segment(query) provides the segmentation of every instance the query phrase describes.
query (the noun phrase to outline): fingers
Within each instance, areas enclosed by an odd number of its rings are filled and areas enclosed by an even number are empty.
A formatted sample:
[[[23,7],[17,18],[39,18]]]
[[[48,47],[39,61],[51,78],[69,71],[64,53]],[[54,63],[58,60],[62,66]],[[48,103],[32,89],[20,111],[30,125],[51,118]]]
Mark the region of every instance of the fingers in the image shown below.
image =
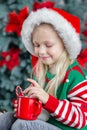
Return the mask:
[[[39,85],[38,84],[35,80],[28,78],[29,79],[25,79],[30,82],[35,86]]]
[[[28,93],[30,90],[31,86],[30,86],[24,90],[23,93],[24,94],[28,94]]]
[[[31,85],[23,91],[24,96],[26,93],[27,95],[25,95],[29,97],[32,98],[38,98],[38,100],[40,96],[38,95],[42,95],[41,94],[43,91],[42,87],[34,80],[29,78],[26,80],[29,82],[31,82]]]
[[[31,97],[29,98],[34,97],[31,95],[35,94],[36,96],[39,92],[40,91],[36,88],[30,88],[28,93],[28,97]]]
[[[14,117],[18,116],[17,115],[18,101],[16,99],[13,105],[14,107]]]
[[[39,90],[35,87],[30,86],[23,91],[24,94],[27,94],[28,97],[30,97],[32,93],[35,93]]]
[[[14,117],[17,117],[17,108],[15,108],[14,111]]]
[[[31,85],[23,91],[23,94],[28,94],[29,90],[30,91],[32,87],[38,87],[36,88],[41,87],[39,85],[35,80],[31,79],[28,78],[27,81],[32,83],[31,84]]]
[[[17,114],[14,113],[14,117],[17,117]]]

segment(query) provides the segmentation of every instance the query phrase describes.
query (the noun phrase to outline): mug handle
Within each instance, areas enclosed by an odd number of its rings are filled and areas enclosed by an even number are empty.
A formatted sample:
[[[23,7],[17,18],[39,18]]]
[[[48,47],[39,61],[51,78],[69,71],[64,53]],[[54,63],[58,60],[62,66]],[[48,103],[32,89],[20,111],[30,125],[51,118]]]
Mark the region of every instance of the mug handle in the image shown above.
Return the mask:
[[[40,114],[40,113],[42,109],[42,105],[39,101],[39,104],[37,100],[36,102],[35,102],[38,107],[36,113],[31,116],[36,117]]]

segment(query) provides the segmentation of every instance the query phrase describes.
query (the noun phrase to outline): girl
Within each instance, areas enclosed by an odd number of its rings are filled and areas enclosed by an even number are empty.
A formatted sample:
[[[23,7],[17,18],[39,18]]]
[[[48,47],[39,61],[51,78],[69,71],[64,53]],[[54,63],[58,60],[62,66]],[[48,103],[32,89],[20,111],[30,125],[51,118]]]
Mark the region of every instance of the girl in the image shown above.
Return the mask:
[[[41,101],[43,106],[43,110],[41,114],[38,118],[37,120],[31,121],[27,121],[19,119],[16,120],[12,115],[11,113],[2,114],[0,117],[0,130],[4,129],[5,130],[45,130],[74,130],[78,129],[82,130],[86,130],[87,128],[86,123],[87,125],[87,81],[86,79],[87,77],[84,72],[82,68],[76,60],[77,57],[80,52],[81,48],[81,44],[79,36],[79,28],[80,23],[79,18],[68,13],[60,9],[48,9],[44,8],[31,13],[24,22],[23,24],[22,33],[22,39],[24,44],[26,48],[30,53],[38,58],[33,69],[33,78],[32,79],[28,78],[27,81],[32,82],[30,86],[24,90],[23,94],[28,94],[28,96],[33,98],[37,98]],[[5,122],[8,120],[9,127],[5,124]],[[15,104],[15,111],[17,111],[17,104]],[[32,86],[33,83],[33,88]]]

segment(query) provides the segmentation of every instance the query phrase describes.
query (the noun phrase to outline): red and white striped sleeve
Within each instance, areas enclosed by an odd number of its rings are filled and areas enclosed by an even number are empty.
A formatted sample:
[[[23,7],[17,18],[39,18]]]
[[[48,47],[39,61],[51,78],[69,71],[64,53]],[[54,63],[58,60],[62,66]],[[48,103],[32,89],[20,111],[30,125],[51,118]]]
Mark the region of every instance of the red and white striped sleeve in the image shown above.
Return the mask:
[[[49,98],[47,102],[44,107],[47,110],[51,113],[51,117],[52,116],[58,121],[59,121],[68,126],[80,129],[80,128],[84,127],[87,123],[87,80],[85,80],[81,82],[72,88],[69,92],[67,96],[67,99],[62,100],[58,100],[58,99],[50,95],[49,94]]]

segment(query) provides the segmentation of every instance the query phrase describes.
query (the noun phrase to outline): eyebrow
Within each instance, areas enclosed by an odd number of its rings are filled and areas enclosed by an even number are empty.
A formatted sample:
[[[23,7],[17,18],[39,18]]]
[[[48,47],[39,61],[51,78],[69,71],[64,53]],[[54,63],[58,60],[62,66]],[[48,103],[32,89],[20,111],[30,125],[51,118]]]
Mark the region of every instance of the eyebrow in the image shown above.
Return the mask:
[[[52,44],[54,42],[50,41],[43,41],[43,43],[48,44]],[[34,45],[35,44],[40,44],[36,41],[32,41]]]

